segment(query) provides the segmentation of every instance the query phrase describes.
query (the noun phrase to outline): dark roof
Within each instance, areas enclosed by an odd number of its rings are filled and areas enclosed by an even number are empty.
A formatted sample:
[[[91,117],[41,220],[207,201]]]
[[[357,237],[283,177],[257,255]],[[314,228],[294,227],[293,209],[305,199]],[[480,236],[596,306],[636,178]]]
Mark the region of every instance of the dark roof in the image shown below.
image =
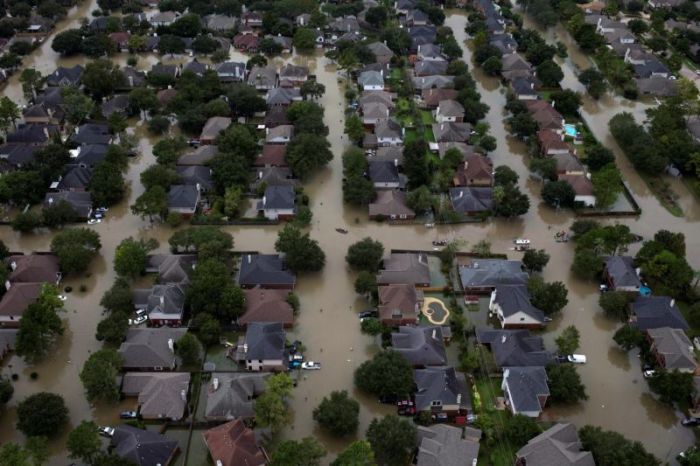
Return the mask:
[[[207,69],[207,65],[200,62],[195,58],[190,62],[183,67],[183,72],[188,71],[196,75],[200,76],[204,74]]]
[[[265,190],[263,198],[259,205],[259,209],[294,209],[296,194],[293,186],[289,185],[277,185],[275,186],[268,186]]]
[[[529,293],[525,285],[497,285],[494,291],[495,295],[493,299],[501,308],[504,317],[507,318],[519,312],[523,312],[538,322],[544,322],[545,317],[544,312],[531,304]]]
[[[397,164],[389,161],[370,161],[368,165],[369,167],[369,178],[375,183],[394,183],[399,182],[399,176]]]
[[[275,254],[248,254],[241,257],[241,262],[238,281],[240,285],[256,286],[277,285],[288,285],[293,286],[295,283],[295,276],[287,270],[280,256]]]
[[[436,142],[467,142],[470,137],[472,128],[469,123],[451,122],[444,122],[442,123],[435,123],[432,125],[432,129],[434,136]]]
[[[92,210],[92,198],[90,192],[80,191],[62,191],[60,192],[51,192],[46,194],[43,204],[45,208],[58,204],[60,202],[67,202],[72,208],[78,218],[88,218]]]
[[[166,419],[179,420],[183,418],[187,401],[186,395],[189,387],[190,379],[190,374],[185,372],[128,372],[123,376],[121,392],[128,396],[138,396],[139,412],[144,418],[153,419]]]
[[[529,412],[539,412],[542,408],[539,398],[540,395],[549,395],[549,389],[547,383],[547,376],[545,368],[541,367],[509,367],[504,370],[504,384],[506,384],[509,390],[511,406],[514,413]]]
[[[416,76],[440,75],[446,73],[448,65],[448,62],[443,60],[423,60],[417,61],[414,65],[414,71]]]
[[[76,166],[72,166],[68,171],[61,179],[57,185],[57,189],[61,190],[82,189],[86,189],[90,182],[92,175],[92,169],[86,167]]]
[[[605,259],[605,268],[608,275],[612,281],[614,287],[634,287],[638,288],[642,286],[641,282],[633,265],[634,258],[630,256],[611,256]]]
[[[408,217],[415,217],[415,212],[406,205],[406,196],[405,192],[397,190],[378,190],[375,201],[369,204],[369,216],[400,216],[404,215]]]
[[[264,122],[267,127],[275,127],[281,125],[289,125],[290,122],[287,116],[287,112],[285,108],[281,106],[274,106],[266,111]]]
[[[36,301],[40,294],[43,286],[43,283],[14,283],[5,293],[0,300],[0,315],[7,316],[12,316],[16,317],[21,316],[28,306]]]
[[[6,159],[9,164],[17,167],[26,165],[30,163],[34,160],[34,152],[40,149],[40,146],[32,144],[20,143],[8,143],[10,144],[5,144],[0,147],[0,158]]]
[[[114,448],[114,454],[122,458],[130,461],[139,466],[153,466],[160,465],[164,466],[168,464],[171,458],[178,449],[178,442],[155,432],[136,428],[128,425],[120,425],[115,428],[115,432],[110,441],[110,445]]]
[[[292,326],[294,319],[294,312],[292,307],[287,300],[289,294],[288,290],[265,289],[261,288],[255,288],[253,289],[245,290],[245,313],[238,320],[240,324],[246,325],[252,322],[277,322],[281,323],[285,326]]]
[[[116,113],[121,114],[125,114],[129,106],[129,96],[126,94],[117,94],[102,104],[101,108],[101,112],[103,116],[107,118]]]
[[[392,333],[392,345],[393,349],[403,356],[412,366],[439,366],[447,363],[443,337],[442,328],[438,326],[426,327],[417,327],[401,326],[398,333]]]
[[[214,188],[214,183],[211,170],[209,167],[198,165],[193,165],[189,166],[177,166],[176,171],[182,184],[197,186],[205,190],[210,190]]]
[[[274,166],[270,167],[262,167],[255,170],[254,175],[255,180],[251,184],[251,189],[254,191],[264,183],[267,186],[290,186],[294,187],[298,185],[299,181],[293,177],[291,169],[284,167],[279,167]]]
[[[88,124],[84,124],[76,128],[75,132],[71,135],[70,140],[75,143],[80,144],[101,144],[105,145],[109,143],[112,137],[110,134],[108,125],[104,124],[97,124],[92,123]]]
[[[147,256],[146,272],[158,273],[158,281],[161,283],[189,283],[189,272],[194,270],[197,260],[197,254],[156,254]]]
[[[7,143],[42,143],[46,142],[54,135],[60,134],[59,126],[48,124],[20,124],[14,132],[7,135],[6,140]]]
[[[418,426],[419,443],[416,466],[473,466],[479,455],[479,441],[469,438],[463,439],[462,428],[441,424],[437,424],[429,427]],[[479,430],[478,433],[477,440],[481,434]]]
[[[177,162],[178,165],[205,165],[213,159],[218,154],[218,146],[209,144],[207,145],[203,145],[191,152],[186,153],[180,156]]]
[[[529,277],[527,273],[522,270],[522,263],[519,261],[513,261],[501,259],[476,259],[470,264],[459,267],[460,280],[464,288],[473,287],[493,287],[497,285],[510,285],[527,284]]]
[[[268,374],[258,373],[216,373],[212,374],[212,382],[207,390],[206,399],[205,417],[219,419],[250,418],[254,417],[254,398],[260,395],[265,391]],[[214,389],[215,382],[219,387]]]
[[[278,322],[253,322],[247,325],[245,340],[247,351],[245,357],[248,360],[282,360],[284,355],[285,341],[285,334],[282,323]]]
[[[409,34],[411,38],[412,43],[412,47],[415,49],[418,45],[422,45],[436,42],[435,41],[437,36],[437,31],[435,26],[429,25],[423,25],[419,26],[416,26],[409,28]]]
[[[423,369],[418,369],[414,371],[414,378],[417,388],[415,395],[415,402],[417,411],[430,410],[433,401],[441,401],[443,405],[457,405],[471,410],[470,394],[465,379],[464,374],[456,372],[453,367],[430,367]]]
[[[58,257],[52,254],[29,254],[25,255],[13,255],[6,258],[5,261],[11,271],[9,278],[10,282],[40,283],[44,282],[55,283],[60,276],[60,270]]]
[[[170,346],[187,332],[187,328],[174,328],[160,327],[162,328],[130,329],[127,334],[126,339],[119,348],[119,352],[123,360],[123,366],[126,368],[139,368],[148,369],[158,367],[169,369],[175,366],[178,360]]]
[[[528,330],[497,330],[486,328],[482,328],[476,330],[477,341],[481,344],[489,345],[496,361],[498,367],[531,366],[545,366],[552,362],[553,358],[551,353],[544,348],[544,344],[541,337],[537,336],[532,336]]]
[[[676,304],[674,299],[666,296],[644,296],[638,295],[636,299],[631,305],[632,319],[633,324],[642,331],[664,327],[686,330],[690,328]]]
[[[185,300],[185,293],[179,284],[171,283],[166,284],[158,284],[153,286],[147,298],[146,307],[147,312],[152,319],[173,318],[179,318],[184,310]]]
[[[77,85],[80,81],[84,68],[80,65],[76,65],[70,68],[64,67],[58,67],[54,72],[47,76],[46,81],[47,85],[52,86],[59,86],[68,84],[73,85]]]
[[[544,432],[529,440],[527,444],[516,453],[516,457],[526,461],[527,465],[542,466],[596,466],[591,452],[582,451],[582,446],[575,426],[570,423],[558,423]]]
[[[160,74],[168,76],[175,77],[177,74],[178,68],[177,70],[177,65],[168,65],[160,63],[153,65],[150,70],[149,74],[158,75]]]
[[[35,103],[42,103],[56,110],[59,106],[63,104],[62,87],[50,87],[45,89],[39,94],[38,94],[35,100]]]
[[[172,208],[195,209],[199,198],[199,192],[196,186],[192,185],[172,185],[168,193],[168,207]]]
[[[383,270],[381,270],[377,278],[378,284],[426,284],[430,283],[430,273],[427,256],[420,253],[392,253],[388,258],[383,261]]]
[[[77,157],[75,157],[74,164],[83,165],[89,167],[94,167],[105,159],[109,146],[105,144],[83,144],[78,149]]]
[[[492,187],[459,187],[455,188],[451,188],[449,192],[452,206],[455,211],[463,213],[478,212],[484,212],[490,210],[493,204],[492,191]]]

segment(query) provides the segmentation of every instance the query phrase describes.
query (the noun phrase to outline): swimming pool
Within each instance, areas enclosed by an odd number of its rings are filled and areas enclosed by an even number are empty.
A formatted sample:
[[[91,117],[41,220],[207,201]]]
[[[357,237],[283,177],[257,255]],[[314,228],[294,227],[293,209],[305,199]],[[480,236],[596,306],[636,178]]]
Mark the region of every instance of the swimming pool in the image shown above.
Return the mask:
[[[571,124],[565,124],[564,127],[565,135],[573,137],[577,137],[578,133],[578,132],[575,125]]]

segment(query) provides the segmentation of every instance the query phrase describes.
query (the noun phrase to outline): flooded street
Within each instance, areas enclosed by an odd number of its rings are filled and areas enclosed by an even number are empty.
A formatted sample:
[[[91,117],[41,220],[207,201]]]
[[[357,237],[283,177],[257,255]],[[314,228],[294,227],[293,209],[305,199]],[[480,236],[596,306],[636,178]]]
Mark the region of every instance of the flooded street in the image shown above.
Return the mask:
[[[588,356],[588,364],[579,368],[590,399],[572,409],[546,408],[545,418],[570,420],[580,426],[587,423],[614,430],[640,442],[663,460],[669,460],[695,441],[691,430],[681,427],[676,413],[651,398],[636,357],[619,352],[611,339],[617,325],[603,317],[597,306],[597,285],[576,280],[568,270],[573,257],[573,244],[554,243],[553,232],[567,228],[573,220],[571,212],[551,210],[539,203],[539,186],[528,179],[526,146],[508,135],[503,125],[505,94],[497,79],[484,76],[471,65],[471,53],[465,44],[466,15],[460,12],[449,15],[446,24],[451,27],[473,72],[483,101],[491,107],[487,119],[499,146],[491,155],[495,165],[507,164],[520,175],[520,183],[532,201],[529,213],[521,218],[427,229],[423,226],[393,226],[368,221],[366,212],[342,205],[342,153],[348,142],[344,135],[343,84],[338,82],[335,66],[318,51],[315,56],[290,58],[294,63],[307,65],[327,90],[320,102],[324,107],[334,159],[305,186],[314,216],[310,231],[326,254],[326,267],[319,273],[300,277],[296,291],[302,303],[293,336],[305,342],[307,358],[323,363],[322,371],[306,373],[295,390],[291,408],[295,413],[293,425],[282,434],[287,439],[315,435],[334,455],[354,439],[337,440],[321,434],[312,419],[312,409],[333,390],[346,389],[361,402],[359,435],[363,434],[372,418],[394,410],[356,392],[353,388],[353,370],[379,349],[372,338],[361,334],[356,312],[368,305],[353,290],[354,274],[347,268],[344,257],[349,245],[367,236],[383,242],[385,249],[428,249],[435,238],[462,238],[470,246],[486,238],[495,252],[508,252],[511,258],[520,255],[509,250],[515,237],[530,237],[534,247],[546,249],[552,257],[543,278],[564,281],[569,289],[569,303],[562,315],[551,324],[546,336],[550,345],[560,329],[575,324],[581,332],[581,352]],[[99,300],[115,279],[112,263],[116,246],[125,237],[156,238],[165,252],[172,228],[152,224],[132,215],[128,207],[143,191],[138,175],[155,161],[151,150],[154,142],[139,124],[138,129],[140,155],[131,161],[126,178],[131,187],[126,200],[110,210],[104,223],[91,227],[100,233],[102,242],[101,257],[93,263],[88,277],[69,277],[63,284],[74,288],[66,303],[66,331],[55,352],[43,363],[29,368],[14,355],[3,364],[2,374],[19,373],[15,394],[7,410],[0,414],[0,442],[23,439],[14,428],[16,404],[28,395],[45,390],[61,394],[68,404],[73,425],[90,418],[101,424],[113,424],[120,406],[92,408],[86,401],[77,375],[89,354],[103,346],[93,338],[100,315]],[[621,170],[642,209],[641,217],[618,220],[647,238],[662,227],[685,233],[690,265],[700,269],[700,213],[696,202],[683,203],[687,218],[676,218],[662,208],[612,141],[606,126],[609,119],[623,109],[643,118],[645,105],[607,96],[597,103],[584,96],[583,116],[598,139],[616,152]],[[234,236],[235,249],[272,252],[279,227],[234,226],[225,228]],[[0,235],[12,250],[39,251],[48,249],[52,235],[47,231],[23,236],[2,225]],[[59,59],[50,48],[50,38],[24,62],[46,74],[58,66],[85,61],[81,59]],[[556,40],[565,41],[571,54],[564,64],[565,87],[581,90],[572,64],[583,65],[558,30]],[[64,436],[52,441],[53,464],[65,464]],[[73,27],[95,7],[94,2],[77,10],[61,27]],[[23,94],[16,74],[2,92],[20,102]],[[139,59],[140,69],[159,59],[153,56]],[[232,59],[245,61],[245,57],[232,50]],[[340,227],[350,230],[346,236],[334,231]],[[35,370],[40,377],[33,382],[28,375]],[[123,65],[126,55],[116,55],[115,60]],[[82,284],[88,288],[86,292],[77,291]]]

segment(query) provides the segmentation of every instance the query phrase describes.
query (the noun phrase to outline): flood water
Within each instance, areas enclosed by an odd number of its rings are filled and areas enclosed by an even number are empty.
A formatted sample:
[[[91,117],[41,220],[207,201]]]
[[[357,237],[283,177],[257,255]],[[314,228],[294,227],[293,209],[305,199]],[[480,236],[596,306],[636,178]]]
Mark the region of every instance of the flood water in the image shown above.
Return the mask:
[[[359,435],[363,434],[371,419],[391,410],[353,390],[353,370],[379,349],[372,338],[361,334],[356,312],[367,306],[353,291],[354,274],[346,267],[344,256],[349,245],[367,236],[382,241],[386,249],[427,249],[435,238],[461,238],[471,246],[485,238],[492,243],[492,250],[518,256],[509,250],[515,237],[531,237],[534,247],[547,249],[552,258],[543,275],[546,280],[564,280],[569,290],[569,304],[545,334],[549,344],[563,326],[576,325],[581,333],[581,352],[587,354],[589,363],[579,368],[590,399],[574,408],[546,408],[546,419],[566,419],[581,425],[588,423],[618,431],[640,442],[665,461],[694,442],[692,432],[677,423],[680,415],[654,400],[649,394],[636,357],[618,352],[611,337],[618,325],[605,319],[597,308],[597,285],[577,281],[568,270],[573,257],[573,244],[554,243],[553,232],[568,227],[573,219],[571,212],[550,210],[539,202],[539,187],[527,179],[525,147],[508,135],[503,125],[504,90],[496,79],[486,77],[472,67],[482,98],[491,108],[487,117],[499,146],[491,156],[496,165],[507,164],[519,174],[522,188],[530,196],[532,206],[528,215],[512,220],[496,220],[476,225],[444,226],[429,230],[421,226],[393,226],[369,222],[366,213],[343,205],[341,188],[342,174],[341,154],[348,143],[343,133],[343,84],[338,82],[336,68],[318,51],[315,56],[289,58],[295,63],[307,65],[327,90],[321,101],[335,159],[306,185],[314,217],[310,232],[326,253],[326,266],[322,272],[300,277],[297,290],[302,305],[293,336],[305,342],[308,358],[322,363],[323,370],[306,374],[299,384],[292,405],[295,420],[282,436],[296,439],[311,435],[318,436],[333,455],[354,439],[335,440],[318,431],[312,419],[312,409],[333,390],[348,389],[361,403]],[[0,414],[0,442],[23,440],[14,427],[16,404],[30,394],[45,390],[60,393],[67,401],[73,426],[86,418],[101,424],[114,424],[120,406],[88,406],[77,375],[89,354],[102,346],[93,338],[100,315],[99,299],[115,278],[112,262],[116,245],[127,236],[158,239],[164,252],[173,229],[132,216],[128,207],[142,191],[138,174],[155,162],[151,150],[154,141],[135,120],[141,154],[131,162],[126,178],[131,185],[127,200],[110,210],[105,221],[92,227],[102,235],[101,257],[94,262],[88,276],[69,278],[63,283],[74,288],[66,303],[66,333],[47,361],[29,368],[15,355],[3,363],[2,374],[20,374],[10,406]],[[685,233],[690,264],[700,269],[700,239],[697,214],[682,218],[673,217],[652,197],[611,140],[607,130],[607,120],[623,108],[643,117],[643,104],[628,104],[613,98],[596,103],[587,100],[583,114],[597,138],[616,151],[623,174],[644,211],[639,219],[619,219],[647,238],[662,227]],[[236,249],[272,252],[279,227],[238,226],[225,228],[234,236]],[[24,236],[0,226],[0,235],[12,250],[48,250],[51,238],[50,231]],[[77,63],[82,59],[60,59],[50,48],[50,38],[26,62],[46,74],[59,65]],[[446,20],[465,52],[465,61],[471,62],[471,53],[465,43],[466,15],[455,11]],[[65,435],[51,442],[54,464],[65,464]],[[95,8],[95,4],[73,10],[69,20],[62,22],[62,28],[78,26],[80,19]],[[15,75],[2,93],[22,101],[21,88]],[[579,89],[572,63],[567,59],[565,85]],[[158,58],[140,58],[139,67],[144,68]],[[350,230],[346,236],[335,232],[338,226]],[[232,49],[232,60],[246,60]],[[33,382],[28,376],[34,370],[40,376]],[[123,64],[126,56],[118,55],[115,60]],[[77,291],[82,284],[88,288],[86,292]]]

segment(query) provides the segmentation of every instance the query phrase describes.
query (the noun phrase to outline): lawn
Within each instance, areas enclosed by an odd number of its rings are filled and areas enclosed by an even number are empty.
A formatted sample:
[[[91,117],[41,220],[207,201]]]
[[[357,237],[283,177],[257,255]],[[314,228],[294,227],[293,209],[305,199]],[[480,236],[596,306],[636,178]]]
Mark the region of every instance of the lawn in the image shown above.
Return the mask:
[[[487,415],[492,417],[496,429],[505,424],[508,413],[503,410],[495,410],[495,398],[503,396],[501,388],[501,378],[495,378],[481,377],[476,380],[476,390],[478,393],[478,401],[473,399],[473,404],[478,412],[479,416]],[[479,462],[485,464],[489,464],[493,466],[512,466],[515,456],[515,448],[506,440],[501,441],[483,442],[482,441],[479,454]]]

